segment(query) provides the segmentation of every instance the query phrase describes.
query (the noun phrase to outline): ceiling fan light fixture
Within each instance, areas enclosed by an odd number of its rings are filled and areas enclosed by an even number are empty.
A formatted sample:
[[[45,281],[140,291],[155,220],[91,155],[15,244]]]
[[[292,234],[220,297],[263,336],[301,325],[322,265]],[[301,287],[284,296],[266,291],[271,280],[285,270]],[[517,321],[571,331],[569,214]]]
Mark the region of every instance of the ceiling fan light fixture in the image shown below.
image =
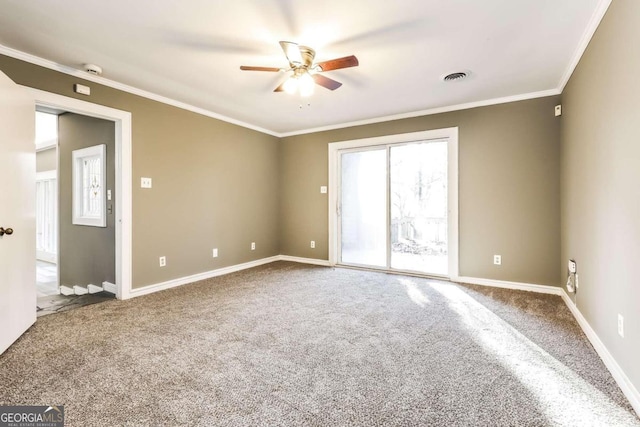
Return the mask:
[[[316,52],[312,48],[287,41],[280,41],[280,45],[289,63],[290,69],[285,69],[272,67],[258,66],[249,66],[241,65],[240,69],[244,71],[281,72],[291,73],[285,81],[275,88],[273,92],[285,92],[291,94],[299,93],[303,98],[313,94],[316,84],[332,91],[337,89],[342,86],[342,83],[320,74],[326,71],[331,71],[345,68],[354,67],[359,65],[358,59],[353,55],[324,61],[314,64],[314,60]]]
[[[307,71],[299,77],[299,88],[301,97],[306,97],[312,95],[314,91],[315,82],[309,73]]]
[[[293,94],[297,91],[299,84],[299,82],[296,76],[291,76],[290,78],[286,80],[282,87],[286,93]]]

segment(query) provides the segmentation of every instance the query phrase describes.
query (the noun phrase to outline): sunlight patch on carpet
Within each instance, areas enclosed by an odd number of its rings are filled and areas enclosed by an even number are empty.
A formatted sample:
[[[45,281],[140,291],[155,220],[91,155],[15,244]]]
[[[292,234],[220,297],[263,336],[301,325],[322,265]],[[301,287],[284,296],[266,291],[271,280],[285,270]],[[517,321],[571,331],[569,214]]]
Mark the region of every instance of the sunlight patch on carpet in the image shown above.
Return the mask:
[[[414,303],[421,307],[423,307],[430,302],[429,298],[427,297],[413,280],[406,278],[399,278],[398,282],[404,286],[408,296]]]
[[[459,288],[453,285],[433,282],[429,285],[448,300],[449,307],[457,313],[462,323],[470,332],[474,340],[484,348],[487,353],[494,356],[502,365],[516,376],[519,380],[539,401],[539,408],[551,422],[566,425],[601,425],[634,426],[639,425],[637,420],[632,414],[621,408],[605,395],[526,337],[510,325]]]

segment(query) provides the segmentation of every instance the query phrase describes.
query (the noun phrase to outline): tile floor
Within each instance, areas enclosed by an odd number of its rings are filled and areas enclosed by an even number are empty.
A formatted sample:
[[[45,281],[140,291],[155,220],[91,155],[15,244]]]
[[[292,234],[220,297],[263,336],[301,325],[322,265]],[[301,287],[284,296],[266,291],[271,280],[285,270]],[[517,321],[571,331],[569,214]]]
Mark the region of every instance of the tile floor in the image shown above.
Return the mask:
[[[100,292],[95,294],[75,295],[66,296],[60,294],[41,297],[38,297],[37,302],[37,315],[38,317],[50,314],[62,312],[88,305],[114,299],[115,295],[105,292]]]
[[[94,294],[65,296],[59,293],[57,274],[57,265],[43,261],[37,260],[36,265],[37,310],[37,317],[49,314],[66,311],[76,308],[109,300],[114,298],[113,294],[102,292]]]
[[[57,265],[55,264],[37,260],[36,263],[36,285],[38,298],[46,296],[55,295],[59,294],[57,279]]]

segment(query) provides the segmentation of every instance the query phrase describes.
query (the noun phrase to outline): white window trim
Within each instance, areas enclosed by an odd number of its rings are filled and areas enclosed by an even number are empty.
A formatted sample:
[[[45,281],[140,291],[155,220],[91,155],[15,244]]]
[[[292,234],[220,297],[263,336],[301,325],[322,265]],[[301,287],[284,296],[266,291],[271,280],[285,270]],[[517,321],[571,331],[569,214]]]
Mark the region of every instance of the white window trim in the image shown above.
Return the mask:
[[[39,172],[36,173],[36,181],[44,181],[48,180],[57,179],[57,170],[53,169],[55,170],[51,170]]]
[[[58,226],[57,213],[58,199],[57,178],[58,180],[57,170],[52,170],[42,171],[36,173],[36,183],[55,180],[56,184],[55,188],[54,209],[56,210],[54,224],[55,241],[58,242]],[[53,251],[53,252],[39,250],[39,249],[36,245],[36,259],[56,264],[58,263],[57,250],[57,243]]]
[[[339,202],[338,185],[339,181],[338,170],[340,150],[369,147],[384,145],[432,140],[447,140],[448,144],[448,210],[449,224],[448,231],[449,253],[448,278],[455,281],[459,276],[459,228],[458,205],[458,127],[441,129],[353,140],[329,143],[328,153],[329,161],[329,198],[328,202],[329,208],[328,216],[329,224],[329,262],[333,267],[338,263],[339,245],[339,231],[338,210]]]
[[[100,227],[106,227],[106,144],[98,145],[72,151],[72,172],[73,192],[72,196],[73,202],[73,207],[72,224],[77,225]],[[100,186],[101,208],[99,213],[99,217],[92,217],[84,216],[83,211],[84,200],[83,181],[83,160],[97,156],[101,164],[100,171]]]

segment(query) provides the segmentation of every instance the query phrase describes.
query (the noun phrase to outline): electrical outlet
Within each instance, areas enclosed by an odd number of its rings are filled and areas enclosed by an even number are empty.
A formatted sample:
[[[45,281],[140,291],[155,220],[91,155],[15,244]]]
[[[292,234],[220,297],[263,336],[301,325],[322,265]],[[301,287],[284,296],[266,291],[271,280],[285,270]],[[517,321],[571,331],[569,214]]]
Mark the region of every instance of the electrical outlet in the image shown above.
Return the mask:
[[[618,314],[618,333],[623,339],[624,337],[624,319],[622,315],[620,314]]]
[[[576,272],[575,277],[575,286],[577,290],[579,287],[579,276]]]
[[[257,243],[253,242],[251,244],[251,250],[255,250],[256,248],[256,244]]]
[[[159,266],[162,267],[166,266],[166,258],[165,256],[161,256],[160,258],[159,256]]]
[[[218,257],[218,249],[216,248],[214,248],[212,252],[212,257],[214,258]]]
[[[327,186],[321,186],[320,189],[320,193],[322,194],[326,194],[327,192]]]
[[[495,265],[501,265],[501,255],[494,255],[493,261]]]
[[[315,241],[312,240],[310,243],[310,247],[313,248],[315,248]]]
[[[152,188],[152,179],[147,177],[141,177],[141,188]]]

